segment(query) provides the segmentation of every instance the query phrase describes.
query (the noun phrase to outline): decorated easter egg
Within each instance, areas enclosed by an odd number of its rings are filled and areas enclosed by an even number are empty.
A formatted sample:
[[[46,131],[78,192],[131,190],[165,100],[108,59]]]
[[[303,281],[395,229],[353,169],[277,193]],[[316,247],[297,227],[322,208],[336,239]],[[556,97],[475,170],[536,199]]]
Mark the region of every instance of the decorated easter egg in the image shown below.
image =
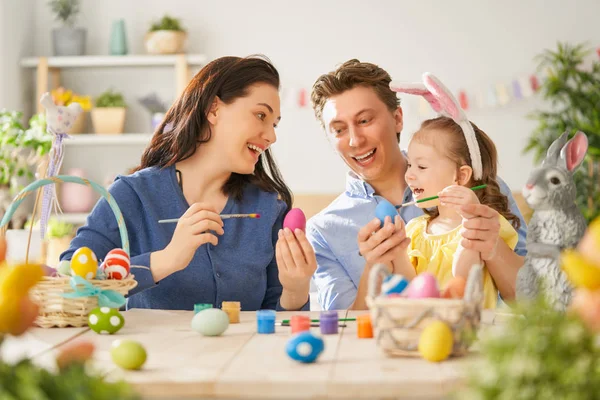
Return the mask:
[[[57,272],[61,275],[65,275],[70,276],[71,274],[71,264],[70,260],[61,260],[57,268]]]
[[[322,338],[315,336],[311,331],[303,331],[293,336],[286,344],[286,352],[291,359],[304,363],[311,363],[315,361],[324,350],[324,342]]]
[[[102,269],[107,279],[121,280],[125,278],[129,275],[130,267],[130,259],[128,254],[122,249],[114,249],[109,251],[105,258],[104,262],[102,264]]]
[[[388,275],[384,280],[382,284],[381,291],[383,295],[397,294],[401,294],[406,288],[409,284],[408,280],[401,275],[397,274]]]
[[[138,370],[144,365],[147,359],[147,353],[144,347],[139,342],[131,340],[116,340],[112,343],[110,352],[113,362],[121,368],[129,370]]]
[[[382,228],[385,221],[385,216],[390,216],[392,224],[394,221],[395,216],[399,214],[398,213],[394,205],[388,201],[383,198],[376,207],[375,212],[376,217],[380,220]]]
[[[90,248],[86,247],[81,247],[74,252],[71,261],[71,274],[79,276],[84,278],[88,280],[94,279],[98,266],[98,261],[96,256]]]
[[[225,332],[229,325],[229,315],[224,311],[217,308],[209,308],[198,312],[192,319],[191,324],[192,329],[200,333],[205,336],[219,336]]]
[[[457,276],[452,278],[447,282],[442,291],[441,296],[442,298],[457,299],[461,299],[463,298],[466,286],[466,278],[459,276]]]
[[[125,320],[121,313],[116,309],[112,309],[108,307],[99,307],[92,310],[88,316],[88,324],[91,329],[97,333],[102,334],[113,334],[119,331],[124,326]]]
[[[306,223],[306,219],[305,215],[301,209],[297,208],[292,208],[287,214],[284,220],[283,225],[284,228],[289,228],[293,233],[297,228],[305,232]]]
[[[441,321],[434,321],[423,329],[419,339],[418,350],[422,357],[427,360],[433,362],[443,361],[449,357],[453,348],[454,340],[452,331],[448,325]]]
[[[436,298],[440,297],[439,290],[436,278],[431,273],[424,272],[414,278],[406,290],[406,296],[409,298]]]

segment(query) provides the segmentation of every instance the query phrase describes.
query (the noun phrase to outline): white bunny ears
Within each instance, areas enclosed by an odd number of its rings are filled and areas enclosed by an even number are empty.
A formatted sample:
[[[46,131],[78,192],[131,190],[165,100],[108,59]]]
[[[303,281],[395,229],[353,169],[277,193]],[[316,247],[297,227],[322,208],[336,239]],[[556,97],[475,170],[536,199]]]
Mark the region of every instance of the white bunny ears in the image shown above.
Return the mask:
[[[474,177],[477,181],[482,178],[482,164],[480,151],[473,128],[459,104],[457,100],[447,88],[433,75],[427,72],[423,74],[423,83],[407,83],[396,81],[390,82],[390,88],[392,91],[423,96],[432,107],[434,111],[455,121],[462,129],[468,146],[471,159]]]

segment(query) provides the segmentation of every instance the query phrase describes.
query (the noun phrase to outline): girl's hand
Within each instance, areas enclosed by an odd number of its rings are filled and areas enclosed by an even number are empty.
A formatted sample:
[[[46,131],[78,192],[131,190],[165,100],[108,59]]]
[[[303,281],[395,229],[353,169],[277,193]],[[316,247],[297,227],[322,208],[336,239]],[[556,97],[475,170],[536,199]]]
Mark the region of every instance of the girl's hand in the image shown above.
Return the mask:
[[[440,206],[447,206],[455,208],[460,215],[464,218],[472,218],[471,214],[466,213],[462,210],[462,206],[470,204],[478,204],[480,203],[478,198],[474,191],[467,187],[459,185],[453,185],[443,189],[439,194]]]

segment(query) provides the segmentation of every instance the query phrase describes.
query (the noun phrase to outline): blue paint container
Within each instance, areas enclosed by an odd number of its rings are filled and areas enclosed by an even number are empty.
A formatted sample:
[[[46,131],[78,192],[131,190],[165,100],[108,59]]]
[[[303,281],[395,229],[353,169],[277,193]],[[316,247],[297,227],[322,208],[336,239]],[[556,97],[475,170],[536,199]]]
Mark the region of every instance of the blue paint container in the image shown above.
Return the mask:
[[[275,328],[276,310],[257,310],[257,332],[260,334],[271,334],[275,333]]]

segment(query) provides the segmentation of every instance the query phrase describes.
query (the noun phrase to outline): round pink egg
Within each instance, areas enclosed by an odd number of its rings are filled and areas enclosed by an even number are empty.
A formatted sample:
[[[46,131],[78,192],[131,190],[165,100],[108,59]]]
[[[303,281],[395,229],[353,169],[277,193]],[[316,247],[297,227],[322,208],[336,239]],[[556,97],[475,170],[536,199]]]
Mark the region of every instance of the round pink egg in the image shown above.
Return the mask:
[[[407,298],[439,298],[440,296],[438,285],[437,281],[434,275],[424,272],[414,278],[411,282],[407,289],[406,294]]]
[[[108,280],[109,279],[122,280],[128,276],[130,271],[130,259],[128,254],[122,249],[114,249],[107,253],[105,260],[102,265],[102,269]]]
[[[289,228],[293,233],[297,228],[305,232],[306,222],[306,218],[302,210],[298,208],[294,208],[289,211],[284,220],[283,225],[284,228]]]

